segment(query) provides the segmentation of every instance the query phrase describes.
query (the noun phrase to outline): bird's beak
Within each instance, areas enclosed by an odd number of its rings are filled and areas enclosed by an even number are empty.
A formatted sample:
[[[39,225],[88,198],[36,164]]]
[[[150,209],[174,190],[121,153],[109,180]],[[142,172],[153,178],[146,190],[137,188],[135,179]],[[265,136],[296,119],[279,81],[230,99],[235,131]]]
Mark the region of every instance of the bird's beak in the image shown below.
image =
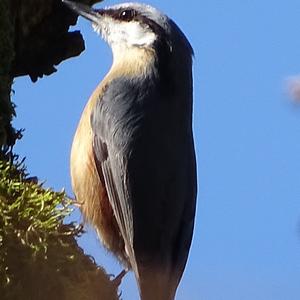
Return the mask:
[[[93,22],[93,23],[97,23],[98,20],[99,22],[99,16],[96,11],[89,6],[84,4],[71,1],[67,0],[62,0],[63,3],[78,14],[87,19]]]

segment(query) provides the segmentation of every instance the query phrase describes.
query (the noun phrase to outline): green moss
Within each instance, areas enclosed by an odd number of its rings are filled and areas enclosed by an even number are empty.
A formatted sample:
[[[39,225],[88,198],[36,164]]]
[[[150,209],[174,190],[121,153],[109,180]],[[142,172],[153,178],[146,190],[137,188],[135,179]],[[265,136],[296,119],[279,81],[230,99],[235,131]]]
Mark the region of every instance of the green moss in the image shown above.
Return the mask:
[[[102,268],[98,267],[89,256],[84,255],[83,251],[77,244],[76,238],[83,233],[82,227],[74,223],[63,224],[63,220],[71,211],[71,201],[66,198],[65,192],[55,192],[49,189],[45,189],[40,185],[28,178],[22,165],[14,165],[0,159],[0,291],[1,299],[27,299],[36,300],[40,299],[77,300],[89,300],[94,299],[109,300],[118,299],[117,288],[111,281]]]

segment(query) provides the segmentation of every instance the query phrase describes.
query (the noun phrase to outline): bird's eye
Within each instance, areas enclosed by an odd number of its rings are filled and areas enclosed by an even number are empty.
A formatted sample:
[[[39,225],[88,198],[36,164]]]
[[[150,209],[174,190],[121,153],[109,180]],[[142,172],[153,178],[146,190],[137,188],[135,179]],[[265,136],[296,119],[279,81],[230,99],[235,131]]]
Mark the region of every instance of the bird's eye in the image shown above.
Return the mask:
[[[135,14],[135,10],[131,9],[129,9],[121,11],[119,16],[121,20],[126,21],[130,21],[134,18]]]

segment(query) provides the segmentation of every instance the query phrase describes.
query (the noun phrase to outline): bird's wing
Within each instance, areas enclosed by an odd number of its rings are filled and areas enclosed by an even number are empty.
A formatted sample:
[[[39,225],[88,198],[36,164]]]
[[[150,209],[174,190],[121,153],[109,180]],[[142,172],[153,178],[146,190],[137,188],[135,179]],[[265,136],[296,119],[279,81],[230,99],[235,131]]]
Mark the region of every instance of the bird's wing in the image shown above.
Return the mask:
[[[124,78],[119,78],[110,83],[103,95],[94,108],[91,118],[91,123],[94,134],[94,142],[93,147],[96,161],[99,166],[99,176],[103,176],[109,199],[126,246],[126,250],[134,270],[138,275],[141,271],[137,272],[135,264],[139,266],[155,266],[166,270],[175,265],[178,271],[178,261],[183,260],[185,264],[192,235],[195,205],[195,165],[192,134],[188,127],[189,120],[176,120],[177,115],[185,115],[185,112],[171,112],[175,109],[181,110],[180,106],[169,109],[173,105],[165,100],[162,95],[156,94],[151,87],[151,82],[145,86],[141,86],[131,80]],[[163,267],[162,262],[168,265]]]
[[[112,82],[106,88],[102,96],[98,101],[92,112],[91,119],[91,123],[94,137],[93,140],[93,149],[95,161],[100,179],[105,185],[110,203],[112,208],[125,244],[127,254],[133,269],[137,272],[133,247],[133,227],[132,204],[130,200],[127,168],[129,152],[129,143],[133,136],[134,126],[133,124],[138,122],[138,114],[133,115],[130,109],[130,103],[122,100],[125,99],[135,99],[137,96],[137,91],[131,88],[121,79]],[[127,121],[130,128],[124,126]]]

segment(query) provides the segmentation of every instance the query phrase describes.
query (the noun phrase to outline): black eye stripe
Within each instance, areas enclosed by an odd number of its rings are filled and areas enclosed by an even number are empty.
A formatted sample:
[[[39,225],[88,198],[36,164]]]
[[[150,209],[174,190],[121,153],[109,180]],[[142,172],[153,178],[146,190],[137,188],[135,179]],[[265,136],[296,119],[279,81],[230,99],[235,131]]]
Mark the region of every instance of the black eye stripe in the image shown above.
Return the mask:
[[[136,10],[128,8],[123,8],[121,9],[116,9],[118,10],[112,9],[98,10],[98,13],[104,15],[104,14],[109,16],[117,20],[126,21],[128,22],[134,19],[138,15],[136,11]]]
[[[129,22],[133,20],[138,22],[144,25],[144,26],[148,26],[155,34],[161,37],[161,38],[165,36],[165,32],[163,28],[154,21],[139,13],[139,12],[132,8],[122,8],[118,9],[100,9],[96,11],[101,15],[106,15],[117,20],[119,20],[125,22]]]

